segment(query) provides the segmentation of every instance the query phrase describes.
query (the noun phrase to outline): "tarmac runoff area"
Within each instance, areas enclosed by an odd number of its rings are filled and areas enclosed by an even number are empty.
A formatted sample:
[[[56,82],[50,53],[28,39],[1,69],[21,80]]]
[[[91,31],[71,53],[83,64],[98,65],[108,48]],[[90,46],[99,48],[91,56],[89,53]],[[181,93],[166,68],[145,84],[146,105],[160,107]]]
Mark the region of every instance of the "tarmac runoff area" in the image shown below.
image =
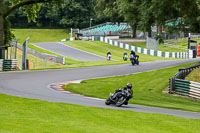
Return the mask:
[[[108,106],[104,104],[104,99],[100,99],[83,96],[76,94],[68,93],[64,91],[60,91],[57,89],[52,89],[53,85],[58,87],[60,83],[66,83],[66,81],[73,81],[87,79],[106,77],[125,75],[155,70],[192,62],[199,61],[199,58],[195,58],[193,59],[168,60],[166,61],[142,62],[139,66],[133,66],[130,64],[115,65],[107,66],[87,67],[64,69],[54,70],[32,71],[5,72],[0,72],[0,93],[9,95],[13,96],[17,96],[25,98],[36,99],[53,102],[59,102],[73,104],[96,107],[119,110],[130,110],[139,112],[154,113],[158,113],[167,115],[171,115],[180,117],[196,119],[200,119],[200,112],[193,112],[176,110],[144,106],[131,104],[122,107]]]
[[[31,43],[34,45],[40,48],[53,52],[66,57],[77,60],[82,61],[105,61],[108,59],[105,57],[103,57],[90,53],[74,48],[66,45],[62,43],[52,42],[48,42],[46,43]],[[105,55],[106,57],[106,52]]]

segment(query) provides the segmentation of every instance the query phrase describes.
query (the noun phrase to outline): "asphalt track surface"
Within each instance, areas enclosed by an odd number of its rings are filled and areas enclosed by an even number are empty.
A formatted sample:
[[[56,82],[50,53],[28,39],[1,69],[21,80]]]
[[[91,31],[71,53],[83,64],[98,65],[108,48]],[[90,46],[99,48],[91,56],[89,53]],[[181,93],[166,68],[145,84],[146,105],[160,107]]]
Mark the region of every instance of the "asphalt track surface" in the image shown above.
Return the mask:
[[[81,61],[105,61],[106,59],[107,58],[103,57],[93,54],[87,52],[74,48],[71,47],[63,44],[61,43],[53,42],[50,42],[46,43],[31,43],[36,46],[53,52],[59,54],[63,56],[69,57],[69,58]],[[106,57],[106,52],[105,55]]]
[[[110,106],[106,106],[103,99],[90,98],[78,95],[74,95],[60,91],[54,90],[49,86],[53,84],[58,84],[62,82],[78,80],[95,78],[115,76],[123,75],[148,71],[169,67],[196,61],[200,60],[196,58],[194,59],[186,59],[166,61],[162,61],[146,62],[142,63],[138,66],[133,66],[129,64],[106,66],[89,67],[75,68],[54,70],[34,71],[29,71],[7,72],[0,72],[0,93],[15,96],[33,99],[36,99],[53,102],[59,102],[73,104],[88,106],[92,107],[96,107],[120,110],[130,110],[138,112],[154,113],[158,113],[168,115],[172,115],[187,118],[200,119],[200,113],[168,109],[153,107],[143,106],[131,104],[121,107]]]

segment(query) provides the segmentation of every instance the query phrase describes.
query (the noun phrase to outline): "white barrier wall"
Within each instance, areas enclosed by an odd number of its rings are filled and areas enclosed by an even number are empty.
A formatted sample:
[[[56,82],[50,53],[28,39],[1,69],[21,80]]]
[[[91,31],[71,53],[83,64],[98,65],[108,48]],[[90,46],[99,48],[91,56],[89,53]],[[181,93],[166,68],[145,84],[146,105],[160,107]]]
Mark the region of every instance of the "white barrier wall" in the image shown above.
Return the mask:
[[[111,40],[112,38],[112,36],[108,37],[100,37],[100,39],[101,41],[109,44],[112,45],[122,48],[130,50],[134,50],[136,52],[149,55],[161,57],[168,58],[193,58],[193,54],[192,50],[189,50],[189,52],[170,52],[160,51],[152,50],[144,48],[134,46],[127,44],[117,42],[117,41]],[[109,37],[109,42],[108,40]],[[115,38],[114,36],[113,38]],[[114,43],[112,42],[114,41]]]

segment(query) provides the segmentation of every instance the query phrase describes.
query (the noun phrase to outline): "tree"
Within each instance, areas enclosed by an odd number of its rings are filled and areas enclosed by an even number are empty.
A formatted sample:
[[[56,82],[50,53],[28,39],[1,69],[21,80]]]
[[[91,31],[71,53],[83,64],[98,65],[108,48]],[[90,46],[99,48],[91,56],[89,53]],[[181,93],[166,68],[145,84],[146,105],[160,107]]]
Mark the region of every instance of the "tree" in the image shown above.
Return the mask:
[[[60,10],[61,15],[60,16],[59,25],[62,25],[64,27],[74,27],[78,28],[85,27],[89,27],[90,18],[93,18],[94,16],[94,10],[93,8],[95,4],[95,1],[93,0],[69,0],[71,1],[66,1],[63,3],[62,4]]]
[[[155,18],[153,12],[152,4],[152,0],[142,0],[141,4],[139,5],[140,19],[139,24],[138,24],[141,30],[145,31],[143,32],[148,32],[148,37],[151,37],[151,26],[153,26],[155,22]]]
[[[120,22],[124,20],[123,14],[120,13],[119,4],[118,0],[97,0],[96,6],[95,7],[95,11],[98,19],[103,20],[115,22]]]
[[[189,26],[191,31],[194,32],[200,32],[200,0],[182,0],[177,2],[177,6],[181,16],[182,16],[184,22]]]
[[[8,16],[17,9],[19,9],[23,10],[26,14],[30,23],[30,21],[35,21],[35,19],[37,16],[37,10],[38,12],[42,3],[57,1],[59,0],[8,0],[0,0],[0,59],[4,59],[5,57],[4,53],[5,49],[4,48],[8,46],[7,44],[8,42],[12,37],[9,27],[9,25]]]
[[[139,9],[140,6],[142,1],[140,0],[122,0],[124,1],[119,0],[118,3],[119,1],[119,5],[120,13],[124,15],[123,16],[126,22],[130,24],[132,28],[133,33],[132,35],[135,39],[136,35],[137,27],[141,18],[139,17],[141,17],[141,13]]]

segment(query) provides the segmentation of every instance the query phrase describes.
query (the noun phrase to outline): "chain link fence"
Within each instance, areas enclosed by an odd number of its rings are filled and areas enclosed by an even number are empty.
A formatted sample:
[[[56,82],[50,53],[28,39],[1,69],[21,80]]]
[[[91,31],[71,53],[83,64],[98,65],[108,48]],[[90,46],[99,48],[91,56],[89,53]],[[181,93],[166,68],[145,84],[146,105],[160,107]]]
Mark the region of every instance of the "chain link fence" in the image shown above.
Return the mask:
[[[155,39],[147,37],[147,41],[146,46],[147,49],[158,50],[159,45],[159,41]]]
[[[65,58],[64,57],[60,57],[48,54],[44,53],[41,53],[35,50],[28,48],[28,53],[29,53],[41,59],[52,62],[61,64],[65,64]],[[17,47],[20,49],[22,49],[22,46],[19,44],[17,44]]]

